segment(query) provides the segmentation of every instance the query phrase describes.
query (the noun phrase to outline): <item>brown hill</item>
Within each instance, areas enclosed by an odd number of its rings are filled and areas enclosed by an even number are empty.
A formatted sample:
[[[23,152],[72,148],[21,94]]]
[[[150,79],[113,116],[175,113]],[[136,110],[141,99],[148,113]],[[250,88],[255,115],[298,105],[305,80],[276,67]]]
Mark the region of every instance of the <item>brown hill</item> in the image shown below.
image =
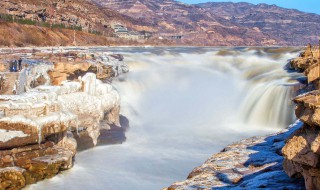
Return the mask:
[[[277,44],[277,42],[260,31],[252,28],[242,26],[234,22],[215,15],[208,12],[203,11],[198,7],[194,5],[187,5],[176,1],[168,0],[126,0],[122,1],[114,0],[95,0],[99,5],[118,11],[119,13],[127,15],[135,19],[140,20],[151,25],[159,36],[164,35],[167,33],[174,34],[182,34],[185,44],[210,45],[270,45]]]
[[[94,31],[98,31],[103,34],[107,36],[111,36],[113,32],[111,26],[113,22],[120,22],[130,27],[135,27],[139,28],[139,23],[141,22],[124,15],[120,14],[115,11],[105,8],[98,6],[93,2],[85,0],[44,0],[40,1],[26,0],[5,0],[0,2],[0,14],[13,15],[15,20],[22,19],[39,23],[39,22],[43,22],[47,23],[51,25],[63,25],[67,27],[77,27],[84,31],[90,32]]]
[[[316,43],[320,35],[320,15],[302,12],[294,9],[286,9],[273,5],[261,4],[255,5],[248,3],[216,3],[212,2],[212,3],[197,4],[201,11],[221,17],[229,21],[232,21],[241,26],[250,28],[254,28],[260,31],[264,34],[279,41],[282,41],[286,45],[304,45],[307,43]]]
[[[99,37],[82,33],[76,34],[80,36],[92,36],[83,40],[79,40],[79,44],[101,45],[109,42],[115,44],[129,44],[174,45],[227,45],[242,46],[249,45],[253,46],[278,45],[303,45],[310,42],[315,44],[320,33],[320,15],[305,13],[295,10],[281,8],[274,5],[241,3],[209,3],[190,5],[171,0],[45,0],[41,1],[25,0],[2,0],[0,4],[0,22],[17,22],[36,26],[21,26],[21,28],[38,31],[42,25],[47,28],[41,29],[54,36],[60,36],[59,40],[44,42],[52,38],[47,37],[40,40],[42,45],[53,44],[73,44],[73,32],[56,29],[69,28],[99,35]],[[113,23],[121,23],[131,30],[152,32],[153,36],[152,40],[129,41],[113,38],[113,31],[111,27]],[[27,35],[20,32],[17,25],[1,23],[0,29],[8,34],[14,33],[20,35],[13,35],[9,38],[4,38],[0,46],[13,45],[41,45],[37,42],[25,40]],[[172,36],[183,36],[181,40],[171,39]],[[68,40],[61,36],[61,32],[68,34]],[[94,39],[100,39],[99,43]]]
[[[159,33],[178,33],[184,34],[184,39],[195,45],[195,41],[201,44],[214,45],[302,45],[309,42],[315,43],[317,38],[320,34],[320,29],[318,24],[320,20],[320,15],[305,13],[296,10],[280,8],[274,5],[269,5],[263,4],[255,5],[248,3],[209,3],[190,5],[171,0],[93,0],[97,3],[104,7],[118,11],[118,12],[150,24]]]
[[[138,43],[134,41],[128,41],[120,39],[110,38],[113,34],[111,26],[113,22],[120,22],[131,28],[135,28],[139,30],[148,29],[147,24],[143,25],[139,25],[141,22],[112,10],[98,6],[94,3],[86,0],[45,0],[41,1],[25,0],[4,0],[0,2],[0,46],[30,46],[72,45],[74,40],[74,30],[76,30],[76,39],[77,45],[121,45],[146,44],[145,40]],[[154,43],[151,39],[148,43]],[[72,30],[65,30],[66,27]]]
[[[75,46],[73,45],[82,46],[106,46],[129,45],[152,45],[156,44],[160,46],[179,45],[173,42],[174,41],[164,40],[150,39],[148,40],[134,41],[116,38],[112,38],[100,35],[92,34],[87,32],[79,31],[75,31],[75,36],[76,42],[74,45],[74,31],[67,29],[53,29],[49,28],[30,25],[26,25],[14,23],[2,22],[0,20],[0,47],[15,47],[38,46]]]
[[[48,28],[29,25],[23,25],[15,23],[0,22],[0,46],[16,46],[20,47],[25,46],[66,46],[73,45],[74,39],[74,31],[65,29],[52,29]],[[79,31],[76,31],[76,41],[77,45],[83,45],[81,46],[92,45],[108,45],[113,42],[109,42],[106,38],[101,36]]]

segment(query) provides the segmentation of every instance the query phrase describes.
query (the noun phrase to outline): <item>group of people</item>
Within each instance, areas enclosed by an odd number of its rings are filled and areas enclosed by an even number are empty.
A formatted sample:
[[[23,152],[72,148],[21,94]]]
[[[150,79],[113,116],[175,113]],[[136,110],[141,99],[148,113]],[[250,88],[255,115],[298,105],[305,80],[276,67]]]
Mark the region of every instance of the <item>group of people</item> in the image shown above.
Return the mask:
[[[21,59],[15,60],[10,62],[10,64],[9,68],[10,72],[17,72],[22,70],[22,59],[20,58]]]

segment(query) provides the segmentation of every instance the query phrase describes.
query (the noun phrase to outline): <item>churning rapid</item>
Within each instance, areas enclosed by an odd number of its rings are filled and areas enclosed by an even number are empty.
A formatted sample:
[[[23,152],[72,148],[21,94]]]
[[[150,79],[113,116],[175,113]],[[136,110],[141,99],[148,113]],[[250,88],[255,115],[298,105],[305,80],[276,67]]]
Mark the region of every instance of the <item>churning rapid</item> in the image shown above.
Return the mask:
[[[185,179],[191,170],[202,163],[212,154],[219,151],[228,144],[246,137],[271,133],[285,127],[294,120],[292,105],[289,100],[293,93],[293,86],[297,84],[298,74],[287,72],[283,68],[288,59],[295,57],[301,50],[296,48],[100,48],[96,48],[91,51],[110,51],[123,54],[132,71],[114,83],[122,98],[122,113],[130,120],[130,128],[126,133],[127,140],[122,144],[99,147],[77,154],[74,168],[53,178],[28,187],[27,189],[73,189],[77,190],[94,189],[120,190],[125,189],[160,189],[167,186],[176,181]]]

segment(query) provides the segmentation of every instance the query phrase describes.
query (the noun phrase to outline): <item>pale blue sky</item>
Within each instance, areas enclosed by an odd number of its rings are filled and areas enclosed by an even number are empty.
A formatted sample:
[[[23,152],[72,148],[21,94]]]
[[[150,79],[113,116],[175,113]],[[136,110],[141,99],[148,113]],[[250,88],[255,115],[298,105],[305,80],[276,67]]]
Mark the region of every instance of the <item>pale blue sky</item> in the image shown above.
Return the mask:
[[[181,1],[190,4],[202,3],[207,2],[247,2],[255,4],[262,3],[271,4],[275,4],[281,7],[298,9],[299,10],[306,12],[315,13],[320,14],[320,0],[179,0]]]

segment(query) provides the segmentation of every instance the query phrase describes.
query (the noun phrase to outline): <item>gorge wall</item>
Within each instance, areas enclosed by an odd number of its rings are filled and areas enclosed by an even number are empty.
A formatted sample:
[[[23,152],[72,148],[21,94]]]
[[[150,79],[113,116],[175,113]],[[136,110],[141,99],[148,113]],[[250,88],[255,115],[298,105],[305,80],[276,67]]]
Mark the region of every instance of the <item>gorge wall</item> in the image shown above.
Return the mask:
[[[320,60],[320,43],[319,47],[308,45],[307,49],[298,58],[294,59],[290,62],[290,67],[304,73],[307,77],[306,85],[300,90],[302,94],[298,96],[293,100],[296,104],[295,113],[297,117],[304,123],[303,127],[296,131],[294,133],[287,141],[282,151],[285,158],[283,165],[285,172],[291,177],[303,177],[305,181],[305,188],[311,190],[316,189],[320,189],[320,169],[319,165],[320,157],[320,127],[319,96],[320,92],[319,89],[320,67],[319,68]]]

